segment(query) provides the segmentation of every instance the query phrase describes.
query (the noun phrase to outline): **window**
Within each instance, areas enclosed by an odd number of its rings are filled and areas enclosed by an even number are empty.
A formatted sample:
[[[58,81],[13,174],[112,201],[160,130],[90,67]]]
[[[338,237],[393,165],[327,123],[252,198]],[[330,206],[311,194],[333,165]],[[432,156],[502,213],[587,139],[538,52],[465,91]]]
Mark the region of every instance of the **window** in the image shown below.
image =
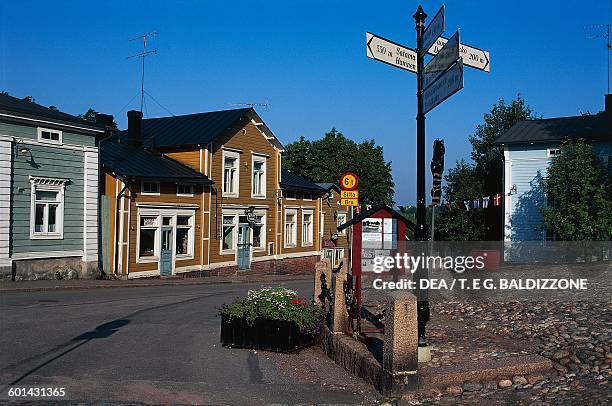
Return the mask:
[[[31,239],[59,239],[63,238],[63,218],[64,196],[64,180],[57,180],[38,178],[32,182],[31,203],[31,230],[30,235]]]
[[[238,194],[239,176],[239,154],[235,152],[224,151],[223,160],[223,196],[232,196],[237,197],[239,193]]]
[[[343,224],[347,222],[347,213],[338,213],[337,216],[337,225],[338,227]],[[341,235],[345,235],[346,233],[346,229],[345,229],[338,233]]]
[[[255,250],[265,250],[265,216],[261,215],[257,215],[255,221],[253,225],[253,241],[252,245]]]
[[[177,196],[186,196],[190,197],[194,196],[194,186],[192,185],[181,184],[177,184]]]
[[[139,258],[155,258],[156,247],[158,232],[158,216],[141,216],[139,226],[140,226],[139,235],[139,246],[138,250]]]
[[[308,192],[304,192],[303,197],[304,200],[312,200],[312,193]]]
[[[552,157],[557,155],[560,154],[561,150],[558,148],[551,148],[547,149],[547,157]]]
[[[323,258],[329,259],[331,264],[332,268],[336,268],[339,267],[344,257],[344,248],[329,248],[323,250],[323,255],[322,253]]]
[[[177,256],[183,256],[188,257],[193,255],[192,243],[193,239],[193,216],[178,215],[176,218],[176,238],[175,251]]]
[[[266,162],[264,158],[257,157],[253,157],[252,180],[252,197],[256,197],[265,198],[266,194],[266,185],[265,176],[266,166]]]
[[[296,222],[297,212],[294,210],[286,210],[285,215],[285,247],[292,247],[296,246],[297,234],[297,227]]]
[[[302,246],[311,246],[313,243],[313,212],[304,210],[302,212]]]
[[[296,195],[294,191],[286,191],[285,194],[286,199],[293,200],[297,199],[296,198]]]
[[[142,182],[141,189],[141,193],[144,195],[159,195],[160,193],[160,184],[157,182]]]
[[[49,143],[62,144],[62,131],[43,128],[38,128],[38,140],[44,142]]]
[[[235,248],[235,240],[236,228],[235,215],[223,215],[223,219],[222,234],[222,246],[221,251],[233,251]]]

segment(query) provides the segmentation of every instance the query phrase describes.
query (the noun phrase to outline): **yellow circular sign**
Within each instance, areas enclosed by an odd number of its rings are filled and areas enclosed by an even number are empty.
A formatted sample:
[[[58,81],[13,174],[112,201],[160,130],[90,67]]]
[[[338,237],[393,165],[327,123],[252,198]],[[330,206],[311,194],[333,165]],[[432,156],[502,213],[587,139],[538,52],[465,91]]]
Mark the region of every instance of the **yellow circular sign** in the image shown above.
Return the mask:
[[[342,176],[340,180],[340,185],[342,189],[347,190],[354,190],[357,188],[359,181],[357,175],[351,172],[347,172],[342,175]]]

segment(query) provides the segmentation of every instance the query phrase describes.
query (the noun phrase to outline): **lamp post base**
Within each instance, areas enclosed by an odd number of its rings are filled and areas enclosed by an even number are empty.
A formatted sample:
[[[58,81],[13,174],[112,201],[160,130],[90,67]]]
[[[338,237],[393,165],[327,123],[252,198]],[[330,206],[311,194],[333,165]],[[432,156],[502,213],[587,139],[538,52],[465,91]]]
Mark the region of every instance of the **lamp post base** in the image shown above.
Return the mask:
[[[425,346],[423,347],[418,347],[418,362],[421,363],[425,363],[431,361],[431,357],[430,348],[429,346]]]

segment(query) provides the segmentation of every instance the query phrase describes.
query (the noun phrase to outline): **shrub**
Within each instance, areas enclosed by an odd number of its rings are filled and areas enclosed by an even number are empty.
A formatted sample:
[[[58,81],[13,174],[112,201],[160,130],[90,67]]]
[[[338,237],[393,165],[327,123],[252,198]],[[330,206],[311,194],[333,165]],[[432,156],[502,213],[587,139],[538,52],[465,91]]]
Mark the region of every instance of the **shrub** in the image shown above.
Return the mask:
[[[281,287],[266,287],[259,290],[250,290],[246,298],[237,298],[233,303],[222,306],[219,310],[219,314],[229,319],[238,318],[245,318],[249,323],[253,323],[256,318],[261,318],[273,320],[281,320],[295,323],[303,332],[313,335],[318,332],[323,322],[324,316],[324,311],[319,307],[298,296],[297,292]]]

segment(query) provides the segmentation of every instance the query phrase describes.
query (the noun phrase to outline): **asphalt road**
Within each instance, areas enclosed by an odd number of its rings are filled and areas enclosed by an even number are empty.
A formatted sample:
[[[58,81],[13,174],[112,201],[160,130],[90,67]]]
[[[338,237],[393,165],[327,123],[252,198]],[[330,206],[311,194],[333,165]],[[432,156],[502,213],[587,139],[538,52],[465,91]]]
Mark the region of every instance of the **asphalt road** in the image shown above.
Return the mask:
[[[0,298],[0,383],[3,393],[7,391],[7,385],[37,385],[66,387],[71,400],[81,401],[206,404],[333,403],[355,404],[372,403],[372,395],[360,382],[343,371],[315,349],[305,350],[298,354],[276,354],[224,348],[219,343],[220,319],[216,317],[217,308],[261,284],[225,284],[221,285],[175,286],[13,293],[3,293]],[[308,280],[284,283],[308,298],[311,294],[311,284]]]

